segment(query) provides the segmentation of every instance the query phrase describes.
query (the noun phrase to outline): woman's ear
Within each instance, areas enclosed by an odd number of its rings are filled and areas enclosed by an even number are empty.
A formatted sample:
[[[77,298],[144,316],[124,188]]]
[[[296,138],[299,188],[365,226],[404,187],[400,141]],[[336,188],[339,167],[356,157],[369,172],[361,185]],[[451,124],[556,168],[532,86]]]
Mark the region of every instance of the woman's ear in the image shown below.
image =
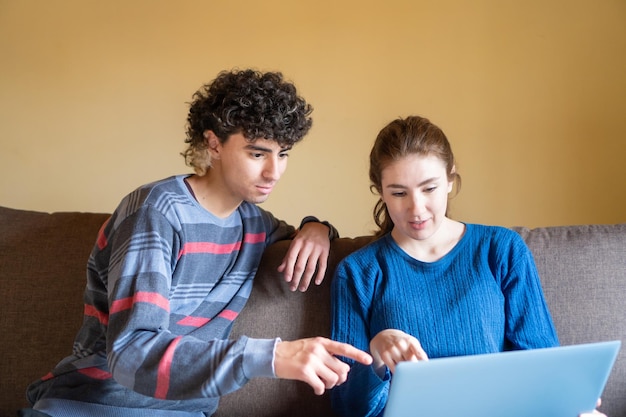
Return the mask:
[[[452,178],[452,180],[448,180],[448,192],[449,194],[452,190],[454,185],[454,180],[456,176],[456,167],[454,164],[453,166],[450,173],[449,178]]]

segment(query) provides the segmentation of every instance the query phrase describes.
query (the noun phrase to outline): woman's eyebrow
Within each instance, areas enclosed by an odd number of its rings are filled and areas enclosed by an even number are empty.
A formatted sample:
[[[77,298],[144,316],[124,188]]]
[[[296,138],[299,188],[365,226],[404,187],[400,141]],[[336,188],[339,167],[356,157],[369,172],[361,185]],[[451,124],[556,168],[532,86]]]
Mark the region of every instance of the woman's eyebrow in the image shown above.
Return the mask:
[[[385,187],[388,188],[399,188],[403,189],[408,188],[406,185],[398,184],[389,184]]]
[[[426,185],[426,184],[438,181],[441,177],[439,176],[435,176],[437,177],[432,177],[427,179],[423,181],[418,184],[420,186]]]
[[[429,183],[434,182],[435,182],[441,178],[439,177],[431,177],[419,183],[418,186],[423,186]],[[387,185],[386,188],[399,188],[403,189],[410,188],[406,185],[402,184],[397,184],[393,183]]]

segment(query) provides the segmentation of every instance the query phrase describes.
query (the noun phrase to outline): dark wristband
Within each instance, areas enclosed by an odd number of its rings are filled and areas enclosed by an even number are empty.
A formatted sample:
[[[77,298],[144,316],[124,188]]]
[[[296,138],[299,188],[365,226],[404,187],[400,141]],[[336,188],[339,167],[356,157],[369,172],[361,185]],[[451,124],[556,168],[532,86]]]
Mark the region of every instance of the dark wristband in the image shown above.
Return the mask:
[[[329,228],[329,239],[331,240],[338,237],[339,236],[337,230],[327,221],[320,221],[317,217],[313,216],[307,216],[302,219],[302,220],[300,224],[299,229],[302,229],[303,226],[308,223],[313,222],[321,223]]]

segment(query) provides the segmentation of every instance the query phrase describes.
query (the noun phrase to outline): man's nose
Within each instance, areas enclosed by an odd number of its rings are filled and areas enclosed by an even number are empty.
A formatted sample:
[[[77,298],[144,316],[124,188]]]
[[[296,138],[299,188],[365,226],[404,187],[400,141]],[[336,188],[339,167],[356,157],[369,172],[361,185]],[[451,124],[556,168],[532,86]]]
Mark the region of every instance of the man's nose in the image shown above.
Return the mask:
[[[278,180],[281,175],[281,165],[277,158],[268,158],[264,171],[264,177],[268,179],[274,180]]]

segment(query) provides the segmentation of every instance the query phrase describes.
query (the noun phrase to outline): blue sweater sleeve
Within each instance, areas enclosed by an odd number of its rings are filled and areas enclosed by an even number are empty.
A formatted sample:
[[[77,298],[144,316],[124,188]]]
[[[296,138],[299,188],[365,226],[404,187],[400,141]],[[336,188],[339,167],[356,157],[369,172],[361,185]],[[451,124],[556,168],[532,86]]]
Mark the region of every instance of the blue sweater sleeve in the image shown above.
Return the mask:
[[[331,339],[350,344],[364,351],[369,351],[369,339],[371,338],[368,320],[370,303],[376,278],[376,268],[374,264],[364,265],[357,258],[352,256],[339,263],[331,287],[331,314],[332,320]],[[382,379],[376,374],[371,366],[363,365],[347,358],[343,358],[351,367],[347,381],[331,390],[331,400],[334,411],[340,415],[353,417],[364,416],[377,416],[383,412],[387,399],[389,388],[390,375],[387,370]],[[352,279],[354,274],[359,275],[359,280]],[[360,285],[360,283],[368,283],[373,285]],[[361,276],[367,274],[366,278]]]
[[[519,350],[558,346],[559,343],[554,325],[543,292],[539,276],[532,253],[520,236],[516,233],[508,230],[503,231],[511,237],[508,245],[501,244],[497,247],[508,250],[500,253],[503,263],[509,265],[501,276],[502,281],[500,284],[505,301],[505,312],[506,322],[505,333],[506,349]]]

